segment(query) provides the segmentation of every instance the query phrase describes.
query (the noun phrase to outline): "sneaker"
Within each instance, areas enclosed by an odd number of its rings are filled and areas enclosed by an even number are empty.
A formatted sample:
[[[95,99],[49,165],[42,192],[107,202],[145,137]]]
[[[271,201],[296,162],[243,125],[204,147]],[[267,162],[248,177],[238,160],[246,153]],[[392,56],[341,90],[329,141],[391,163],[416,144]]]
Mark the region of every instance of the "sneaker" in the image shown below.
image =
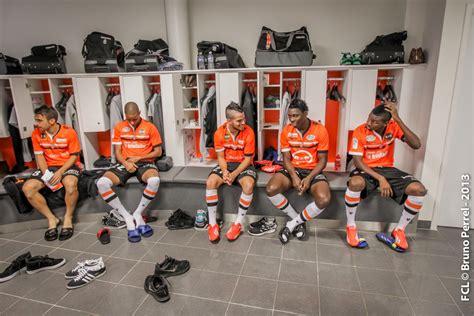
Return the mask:
[[[392,231],[392,236],[395,240],[395,243],[398,247],[403,249],[406,250],[408,249],[408,242],[407,242],[404,230],[400,229],[396,229]]]
[[[214,243],[218,242],[220,238],[220,226],[217,224],[213,225],[208,225],[208,236],[210,241]]]
[[[194,226],[194,228],[199,231],[206,230],[208,226],[208,223],[207,212],[201,209],[197,211]]]
[[[305,238],[306,234],[306,223],[302,223],[302,224],[297,225],[293,231],[293,233],[292,231],[293,236],[297,237],[297,239],[301,240]]]
[[[227,239],[230,241],[234,241],[240,236],[242,227],[240,223],[232,223],[229,229],[226,234]]]
[[[249,230],[248,231],[249,235],[256,236],[261,236],[267,234],[275,233],[277,226],[278,228],[275,218],[267,217],[263,217],[263,218],[256,222],[250,224]]]
[[[356,53],[352,55],[352,64],[355,65],[361,65],[362,63],[362,58],[361,54],[357,53]]]
[[[51,258],[46,255],[47,256],[36,256],[26,259],[26,268],[27,268],[26,272],[29,274],[33,274],[41,271],[48,270],[56,269],[62,266],[66,263],[66,259],[62,258],[63,259],[57,259]]]
[[[346,226],[346,240],[348,244],[352,247],[363,248],[367,246],[368,245],[364,238],[360,238],[358,237],[357,230],[355,225],[351,225],[353,226]]]
[[[282,244],[287,244],[290,238],[291,233],[288,227],[285,226],[280,230],[279,234],[279,238]]]
[[[78,262],[77,266],[74,268],[65,273],[65,278],[68,279],[72,279],[78,276],[79,272],[80,269],[84,269],[88,270],[90,269],[94,269],[94,267],[101,264],[103,265],[103,260],[101,256],[100,258],[94,259],[86,260],[82,262]]]
[[[182,229],[186,229],[194,227],[195,219],[194,217],[188,215],[180,209],[178,209],[170,216],[168,220],[165,224],[170,230]]]
[[[108,213],[108,214],[103,216],[102,219],[102,223],[104,226],[113,227],[118,229],[125,228],[126,226],[126,222],[123,220],[118,218],[113,212],[115,210],[113,210]]]
[[[153,297],[158,302],[162,303],[166,302],[170,300],[170,296],[169,289],[170,285],[168,281],[164,277],[155,275],[148,275],[145,280],[144,287],[145,291]]]
[[[343,53],[342,52],[342,56],[340,61],[340,65],[351,65],[352,63],[352,57],[351,53],[347,52]]]
[[[26,260],[30,258],[31,258],[31,254],[32,253],[28,252],[26,253],[21,255],[14,260],[12,262],[1,274],[0,272],[0,283],[5,282],[11,279],[21,272],[20,271],[26,267]]]
[[[190,262],[187,260],[178,260],[169,256],[165,256],[165,260],[161,263],[157,263],[155,266],[155,275],[158,276],[165,277],[176,276],[186,273],[190,268]]]
[[[97,263],[97,264],[87,267],[79,268],[77,271],[77,275],[65,286],[69,289],[74,289],[79,288],[86,285],[91,282],[95,279],[100,277],[106,273],[106,268],[104,263],[101,257]]]

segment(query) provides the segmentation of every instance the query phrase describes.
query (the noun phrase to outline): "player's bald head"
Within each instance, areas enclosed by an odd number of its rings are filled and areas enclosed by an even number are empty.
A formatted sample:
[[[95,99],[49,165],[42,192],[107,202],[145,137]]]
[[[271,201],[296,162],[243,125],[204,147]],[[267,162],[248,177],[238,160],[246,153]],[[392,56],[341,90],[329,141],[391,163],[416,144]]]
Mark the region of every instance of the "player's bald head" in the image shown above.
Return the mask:
[[[125,104],[125,106],[124,110],[126,115],[130,115],[139,114],[140,112],[138,105],[134,102],[129,102]]]

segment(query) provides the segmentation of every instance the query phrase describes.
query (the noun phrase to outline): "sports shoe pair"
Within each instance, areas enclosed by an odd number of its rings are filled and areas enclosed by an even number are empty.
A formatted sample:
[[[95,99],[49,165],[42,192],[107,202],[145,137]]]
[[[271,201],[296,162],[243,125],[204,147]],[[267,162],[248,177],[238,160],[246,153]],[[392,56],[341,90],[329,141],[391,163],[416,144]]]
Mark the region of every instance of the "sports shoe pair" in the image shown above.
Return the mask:
[[[106,268],[102,258],[101,256],[100,258],[87,260],[78,263],[76,267],[69,271],[65,273],[65,278],[71,281],[65,286],[69,289],[74,289],[82,287],[88,284],[94,280],[100,277],[106,273]]]
[[[148,275],[145,280],[144,284],[144,288],[146,292],[152,296],[157,301],[162,303],[167,301],[170,299],[169,288],[171,285],[169,281],[165,278],[172,276],[177,276],[186,273],[190,269],[190,265],[189,261],[185,260],[178,260],[168,256],[165,256],[165,260],[161,263],[157,263],[155,266],[155,270],[153,275]]]
[[[369,245],[363,238],[359,238],[357,232],[356,226],[346,226],[346,240],[349,245],[353,247],[360,248],[364,248]],[[391,234],[393,238],[393,242],[395,243],[395,246],[400,248],[400,250],[404,251],[408,249],[408,244],[404,230],[400,229],[394,229]]]
[[[192,228],[194,225],[195,219],[191,216],[190,216],[180,209],[177,209],[169,218],[167,222],[165,224],[170,230],[185,229]]]
[[[304,221],[304,223],[297,225],[291,232],[290,230],[286,225],[280,230],[279,234],[279,238],[282,244],[285,244],[289,242],[291,234],[299,240],[303,240],[306,236],[306,224]]]
[[[361,65],[362,63],[362,59],[361,54],[357,53],[352,54],[348,52],[343,52],[342,55],[340,62],[340,65]]]
[[[240,235],[242,231],[242,225],[239,223],[232,223],[227,232],[226,233],[226,238],[230,241],[235,241]],[[209,224],[208,227],[208,234],[209,240],[213,243],[217,243],[220,239],[220,233],[221,225],[218,223],[213,225]]]

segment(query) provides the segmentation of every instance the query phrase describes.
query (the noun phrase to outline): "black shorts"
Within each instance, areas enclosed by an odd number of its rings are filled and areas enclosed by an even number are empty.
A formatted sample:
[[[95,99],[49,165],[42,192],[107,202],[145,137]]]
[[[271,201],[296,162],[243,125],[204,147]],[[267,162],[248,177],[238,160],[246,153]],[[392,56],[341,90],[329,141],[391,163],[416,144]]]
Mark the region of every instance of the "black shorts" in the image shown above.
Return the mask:
[[[309,169],[295,168],[295,171],[299,178],[302,180],[308,176],[311,173],[312,169]],[[326,177],[323,173],[320,173],[313,178],[310,184],[310,188],[308,190],[315,184],[321,181],[329,182],[328,181]],[[283,169],[277,172],[280,173],[286,176],[290,181],[291,183],[292,179],[291,176],[288,171],[289,170]]]
[[[70,168],[66,170],[62,176],[61,182],[66,176],[74,176],[78,178],[79,178],[81,173],[81,169],[77,166],[75,165]],[[35,179],[40,181],[42,182],[44,181],[40,178],[44,175],[43,174],[40,169],[36,169],[28,179]],[[52,166],[47,169],[54,173],[55,172],[61,167],[59,166]]]
[[[108,170],[118,177],[121,185],[124,185],[131,177],[136,176],[139,181],[143,183],[145,183],[142,179],[143,176],[145,172],[151,169],[158,171],[157,167],[154,163],[150,162],[140,162],[136,163],[137,166],[138,167],[136,171],[132,173],[128,172],[124,166],[122,164],[118,163],[114,165]]]
[[[248,176],[252,178],[253,178],[255,182],[257,179],[257,172],[254,166],[250,165],[243,171],[238,175],[234,182],[235,183],[237,182],[244,177]],[[233,172],[236,168],[237,169],[240,164],[241,163],[235,162],[231,162],[227,163],[227,168],[229,172]],[[222,178],[223,177],[223,173],[219,165],[217,165],[217,166],[213,168],[209,175],[215,174],[221,177]]]
[[[420,182],[415,177],[394,167],[376,167],[372,169],[381,175],[386,178],[390,185],[392,189],[393,193],[392,199],[398,203],[403,204],[408,196],[405,193],[406,188],[413,182]],[[360,176],[364,178],[366,185],[365,189],[361,193],[361,197],[362,199],[366,197],[373,192],[380,186],[377,180],[366,173],[358,169],[356,169],[351,172],[350,177],[355,176]]]

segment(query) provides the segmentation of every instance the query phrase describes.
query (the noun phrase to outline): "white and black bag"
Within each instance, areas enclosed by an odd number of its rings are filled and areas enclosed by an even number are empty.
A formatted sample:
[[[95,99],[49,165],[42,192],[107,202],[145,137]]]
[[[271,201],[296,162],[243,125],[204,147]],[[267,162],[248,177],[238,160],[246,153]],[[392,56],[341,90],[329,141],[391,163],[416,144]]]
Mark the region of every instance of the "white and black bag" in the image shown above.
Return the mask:
[[[140,40],[135,44],[133,49],[126,54],[125,59],[125,72],[151,71],[158,71],[160,63],[164,62],[166,58],[169,54],[168,44],[164,40],[160,39],[156,39],[151,41],[147,40]]]
[[[35,46],[31,48],[31,55],[22,58],[22,68],[24,73],[35,74],[52,74],[56,73],[61,74],[67,72],[64,57],[66,53],[64,46],[55,44],[49,44],[47,45],[43,45]]]
[[[86,73],[117,72],[123,67],[124,55],[124,51],[121,43],[112,36],[101,32],[92,32],[85,38],[82,50],[82,54],[85,59],[84,63]]]

